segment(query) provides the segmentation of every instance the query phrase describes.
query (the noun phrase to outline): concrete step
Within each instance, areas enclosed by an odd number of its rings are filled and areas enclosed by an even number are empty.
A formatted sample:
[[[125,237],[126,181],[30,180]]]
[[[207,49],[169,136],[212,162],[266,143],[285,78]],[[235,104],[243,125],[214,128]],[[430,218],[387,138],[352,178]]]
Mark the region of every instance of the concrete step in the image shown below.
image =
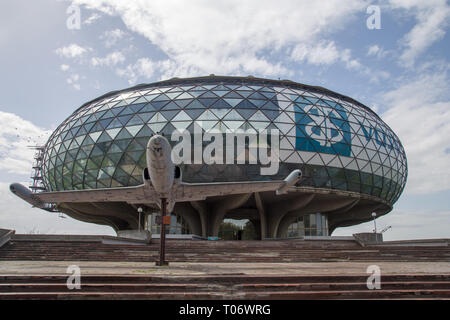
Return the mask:
[[[0,275],[0,299],[193,299],[346,299],[382,299],[386,298],[405,299],[450,299],[450,274],[399,274],[383,275],[380,290],[368,290],[366,284],[366,275],[337,275],[281,276],[237,274],[233,275],[175,276],[119,275],[90,275],[82,276],[81,290],[69,290],[66,285],[67,276],[59,275]]]
[[[168,261],[185,262],[291,262],[350,261],[450,261],[450,247],[436,246],[422,247],[424,246],[379,247],[375,246],[362,248],[354,241],[287,241],[283,240],[275,241],[205,241],[183,240],[168,240],[166,251]],[[157,260],[159,253],[159,243],[155,242],[149,245],[109,244],[93,241],[59,241],[44,241],[40,238],[32,241],[23,236],[11,241],[0,249],[0,260],[96,261],[125,261],[148,262]]]
[[[305,291],[309,292],[316,291],[362,291],[367,290],[366,282],[360,283],[260,283],[240,284],[232,286],[226,286],[217,284],[179,283],[174,284],[170,283],[89,283],[83,283],[80,290],[76,290],[76,292],[181,292],[208,292],[214,289],[219,291],[236,292],[234,291],[245,292],[301,292]],[[65,283],[4,283],[0,285],[0,294],[4,293],[19,292],[72,292]],[[450,282],[382,282],[382,290],[450,290]]]
[[[300,300],[305,299],[309,300],[316,299],[417,299],[450,299],[450,290],[410,289],[412,290],[363,290],[341,291],[291,291],[285,292],[279,291],[232,293],[226,293],[214,291],[206,292],[13,292],[0,294],[0,300],[33,299],[60,299],[64,300],[71,299],[99,299],[103,300],[108,299],[134,299],[159,300],[163,299],[168,300],[200,300],[215,299],[250,300],[254,299],[259,300]]]

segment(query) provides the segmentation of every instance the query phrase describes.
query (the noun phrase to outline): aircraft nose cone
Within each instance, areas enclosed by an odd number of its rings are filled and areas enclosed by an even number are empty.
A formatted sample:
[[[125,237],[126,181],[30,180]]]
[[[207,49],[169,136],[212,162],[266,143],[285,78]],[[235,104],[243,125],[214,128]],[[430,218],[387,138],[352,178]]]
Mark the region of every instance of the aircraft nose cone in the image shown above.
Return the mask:
[[[162,142],[162,140],[160,136],[154,136],[149,140],[148,144],[148,148],[159,148],[161,146]]]

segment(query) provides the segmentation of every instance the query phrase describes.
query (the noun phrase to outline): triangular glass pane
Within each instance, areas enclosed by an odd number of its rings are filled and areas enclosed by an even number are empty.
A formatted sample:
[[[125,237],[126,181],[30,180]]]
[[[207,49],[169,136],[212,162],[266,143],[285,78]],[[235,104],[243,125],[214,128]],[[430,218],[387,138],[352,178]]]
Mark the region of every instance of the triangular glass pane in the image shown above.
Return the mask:
[[[280,109],[278,105],[274,104],[272,101],[268,101],[265,105],[261,107],[261,109],[270,110],[279,111],[279,109]]]
[[[250,121],[269,121],[269,120],[261,111],[257,111],[250,119]]]
[[[86,136],[86,137],[81,145],[81,146],[85,146],[94,144],[95,142],[89,137],[91,136]]]
[[[189,118],[195,119],[201,114],[205,111],[201,109],[186,109],[185,112],[191,117]]]
[[[160,101],[155,101],[153,102],[152,100],[151,105],[156,111],[159,110],[165,106],[169,101],[165,101],[159,102]]]
[[[138,125],[138,124],[142,124],[144,123],[142,119],[137,115],[134,116],[128,121],[127,126]]]
[[[154,116],[155,112],[148,112],[144,113],[140,113],[139,116],[143,121],[145,123],[147,123],[148,122],[150,118]]]
[[[116,139],[119,140],[124,139],[128,139],[133,137],[128,131],[126,128],[123,128],[117,136]]]
[[[199,100],[201,104],[202,103],[207,109],[209,107],[217,101],[217,99],[213,98],[198,98],[198,102]]]
[[[260,108],[268,101],[266,100],[261,100],[253,99],[249,99],[247,100],[256,106],[256,107]]]
[[[192,95],[187,92],[182,93],[180,96],[178,96],[176,100],[185,99],[190,99],[195,98]]]
[[[226,120],[243,120],[243,117],[238,113],[234,110],[233,110],[227,114],[223,119]]]
[[[247,108],[256,109],[257,107],[249,101],[246,99],[243,100],[235,107],[240,108]]]
[[[107,142],[107,141],[111,141],[113,139],[105,132],[104,131],[98,139],[97,139],[96,143]]]
[[[159,113],[157,113],[150,119],[149,123],[153,124],[154,123],[164,122],[165,124],[167,121],[168,120],[164,117],[158,112]]]
[[[172,124],[176,129],[180,130],[184,130],[193,122],[191,121],[183,121],[179,122],[172,122]]]
[[[125,108],[125,106],[118,107],[118,104],[115,108],[111,109],[111,112],[116,116],[122,112]]]
[[[238,129],[244,122],[243,120],[241,121],[223,121],[224,123],[229,129],[234,130]]]
[[[196,98],[203,94],[204,92],[205,94],[205,90],[200,90],[202,91],[190,91],[190,94],[195,98]]]
[[[128,146],[127,150],[127,154],[129,154],[129,151],[142,151],[146,149],[134,139]]]
[[[128,152],[128,154],[137,164],[144,151],[131,151],[133,152]]]
[[[106,126],[106,129],[116,128],[121,127],[123,127],[123,124],[117,119],[115,119],[109,123],[110,124]]]
[[[117,118],[123,125],[126,125],[128,121],[132,118],[133,115],[131,114],[129,115],[124,115]]]
[[[156,133],[160,133],[163,128],[167,123],[168,122],[160,122],[158,123],[152,123],[148,125],[151,130]]]
[[[233,91],[230,92],[222,97],[227,98],[232,98],[241,99],[244,97],[240,95]]]
[[[107,111],[107,112],[102,115],[102,119],[111,118],[117,116],[110,110]]]
[[[180,108],[184,108],[185,107],[193,101],[193,99],[186,99],[180,100],[178,99],[174,101]]]
[[[210,110],[205,110],[201,116],[196,119],[198,120],[218,120],[217,116]]]
[[[126,128],[132,136],[134,136],[140,131],[143,126],[144,125],[138,125],[134,126],[127,126]]]
[[[112,139],[114,139],[118,133],[119,133],[122,128],[116,128],[112,129],[107,129],[106,131]]]
[[[226,87],[222,85],[217,85],[219,86],[214,87],[214,90],[224,90],[228,91],[230,90]]]
[[[206,131],[210,130],[212,128],[216,125],[217,121],[206,121],[202,120],[200,121],[195,121],[195,123]]]
[[[180,108],[177,104],[172,101],[170,102],[164,106],[161,110],[179,110]]]
[[[213,104],[210,108],[218,109],[222,108],[223,109],[228,109],[232,107],[232,106],[228,104],[225,100],[221,99],[218,100],[218,101]]]
[[[170,100],[170,99],[167,95],[163,94],[160,94],[160,95],[153,99],[152,102],[157,101],[163,101]]]
[[[204,93],[199,97],[204,98],[218,98],[218,96],[212,92],[210,91]]]
[[[216,116],[220,119],[222,119],[229,111],[230,113],[229,109],[211,109]]]
[[[252,91],[248,91],[236,90],[237,93],[242,96],[246,98],[252,94],[254,92]]]
[[[151,112],[155,111],[155,108],[149,103],[147,104],[140,110],[140,114],[147,112]]]
[[[255,92],[249,96],[249,99],[258,99],[267,100],[267,98],[260,93],[259,92]]]
[[[160,112],[164,118],[165,118],[170,121],[172,118],[180,112],[180,110],[172,110],[170,111],[160,111]]]
[[[138,137],[150,137],[153,133],[153,132],[148,126],[144,126],[139,133],[135,136]]]
[[[189,109],[205,109],[205,106],[198,101],[199,100],[194,99],[194,100],[184,108]]]
[[[280,113],[279,111],[267,110],[262,109],[261,111],[271,120],[273,120],[278,117]]]
[[[181,111],[171,120],[174,121],[188,121],[192,120],[186,112],[182,111]]]
[[[135,103],[131,105],[130,104],[129,109],[133,111],[133,113],[137,113],[143,108],[146,103],[139,103],[133,102]]]
[[[181,93],[179,90],[178,92],[174,92],[166,93],[166,94],[170,99],[174,99],[180,95]]]
[[[253,127],[258,130],[259,129],[266,129],[266,127],[271,123],[269,122],[262,122],[252,121],[250,122]]]
[[[222,97],[226,94],[229,93],[229,90],[213,90],[212,92],[217,95],[217,96]]]

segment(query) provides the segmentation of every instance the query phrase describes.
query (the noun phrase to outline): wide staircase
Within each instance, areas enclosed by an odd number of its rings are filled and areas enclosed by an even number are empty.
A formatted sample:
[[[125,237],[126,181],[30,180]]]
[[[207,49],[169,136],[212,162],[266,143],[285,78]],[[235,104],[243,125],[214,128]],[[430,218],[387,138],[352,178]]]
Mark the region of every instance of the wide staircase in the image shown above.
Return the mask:
[[[379,246],[379,245],[362,247],[356,241],[348,240],[333,241],[325,240],[316,240],[312,241],[304,240],[250,241],[207,241],[185,240],[167,240],[166,245],[166,259],[172,262],[206,262],[225,263],[230,262],[247,263],[312,262],[363,261],[405,261],[424,262],[439,261],[450,262],[450,247],[448,243],[423,246],[414,244],[406,245]],[[147,262],[157,261],[159,256],[159,240],[153,240],[151,244],[106,244],[98,240],[75,240],[59,241],[41,240],[37,241],[30,238],[17,236],[0,248],[0,260],[81,261],[114,261]]]
[[[243,299],[248,300],[281,299],[285,300],[298,299],[450,299],[450,274],[444,275],[382,275],[381,280],[381,288],[369,290],[366,283],[368,275],[352,275],[280,276],[274,275],[268,276],[236,275],[223,275],[168,277],[140,275],[83,275],[80,289],[67,289],[67,276],[20,276],[16,275],[0,276],[0,299],[192,299]]]
[[[55,274],[39,275],[0,275],[0,299],[285,299],[450,299],[450,269],[448,273],[432,274],[381,274],[381,289],[369,290],[367,284],[368,274],[341,274],[337,271],[326,275],[281,275],[275,274],[251,275],[242,273],[175,276],[171,275],[105,275],[83,274],[80,289],[69,290],[66,283],[68,275]],[[313,262],[450,262],[450,249],[447,239],[427,242],[394,242],[381,245],[363,246],[353,240],[279,240],[257,241],[204,241],[171,239],[167,241],[166,257],[169,262],[214,263],[268,263]],[[33,236],[15,235],[0,248],[0,261],[66,261],[153,262],[159,259],[159,240],[153,240],[151,244],[133,243],[105,237],[61,236]]]

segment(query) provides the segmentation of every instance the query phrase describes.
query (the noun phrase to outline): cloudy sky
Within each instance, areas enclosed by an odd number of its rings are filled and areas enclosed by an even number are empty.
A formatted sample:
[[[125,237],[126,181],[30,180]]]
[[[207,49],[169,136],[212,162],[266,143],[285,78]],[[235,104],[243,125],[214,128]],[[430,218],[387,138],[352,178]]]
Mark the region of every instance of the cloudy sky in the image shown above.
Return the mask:
[[[399,137],[407,153],[409,173],[406,189],[391,213],[378,219],[378,228],[393,226],[385,235],[385,239],[435,238],[450,237],[450,117],[449,40],[450,4],[444,0],[390,0],[382,1],[342,0],[315,1],[305,0],[229,0],[223,1],[193,0],[188,1],[150,0],[77,0],[73,1],[51,0],[4,0],[0,5],[0,191],[0,228],[11,228],[20,232],[59,233],[114,234],[111,228],[87,224],[34,209],[9,193],[8,186],[13,181],[29,183],[33,151],[26,146],[45,142],[50,132],[83,103],[112,90],[174,77],[210,75],[251,75],[276,79],[287,79],[311,85],[319,85],[352,97],[374,109]],[[355,232],[372,231],[373,223],[367,223],[354,227],[338,229],[333,235],[349,235]]]

